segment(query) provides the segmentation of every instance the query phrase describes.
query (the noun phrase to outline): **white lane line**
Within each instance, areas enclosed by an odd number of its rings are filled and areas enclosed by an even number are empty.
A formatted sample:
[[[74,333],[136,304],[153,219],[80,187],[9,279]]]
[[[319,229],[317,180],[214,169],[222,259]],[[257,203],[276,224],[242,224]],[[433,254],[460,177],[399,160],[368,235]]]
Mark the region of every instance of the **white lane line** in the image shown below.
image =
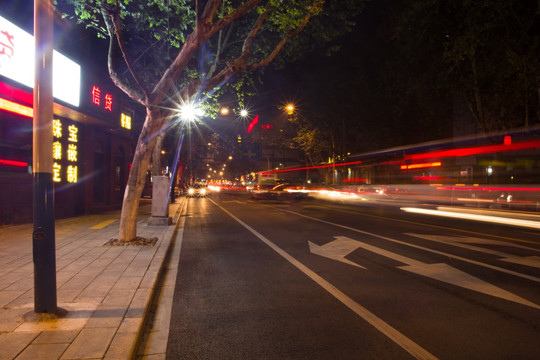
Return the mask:
[[[351,227],[339,224],[316,218],[296,212],[288,210],[282,210],[284,211],[305,218],[334,226],[381,239],[418,249],[458,260],[504,273],[530,280],[535,282],[540,283],[540,278],[520,273],[510,270],[491,265],[444,252],[409,243],[373,233],[368,232]]]
[[[276,245],[271,241],[214,201],[210,199],[214,204],[240,224],[294,266],[301,271],[329,293],[386,336],[417,359],[438,359],[436,357],[394,328],[377,316],[356,302],[320,276]]]

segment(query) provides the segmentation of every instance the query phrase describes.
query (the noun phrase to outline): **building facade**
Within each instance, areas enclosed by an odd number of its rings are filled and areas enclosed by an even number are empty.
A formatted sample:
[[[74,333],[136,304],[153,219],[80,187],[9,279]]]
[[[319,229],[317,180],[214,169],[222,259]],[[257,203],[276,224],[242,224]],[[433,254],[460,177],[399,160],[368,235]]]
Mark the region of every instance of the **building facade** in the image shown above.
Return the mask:
[[[97,73],[91,66],[85,67],[55,51],[53,65],[54,116],[51,129],[53,140],[52,148],[55,214],[58,218],[115,208],[121,205],[133,151],[133,127],[136,113],[133,104],[109,81],[106,73]],[[33,37],[0,14],[0,225],[32,222],[32,182],[33,89]]]

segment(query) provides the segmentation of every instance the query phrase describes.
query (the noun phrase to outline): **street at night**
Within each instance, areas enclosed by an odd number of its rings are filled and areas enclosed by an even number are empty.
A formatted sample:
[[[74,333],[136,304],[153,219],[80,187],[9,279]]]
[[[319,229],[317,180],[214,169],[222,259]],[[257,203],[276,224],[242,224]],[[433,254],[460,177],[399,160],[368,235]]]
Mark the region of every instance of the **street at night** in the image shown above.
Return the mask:
[[[540,0],[373,0],[3,0],[0,14],[0,360],[69,360],[360,359],[537,360],[540,354]]]
[[[206,198],[188,200],[183,238],[173,302],[167,358],[172,359],[285,359],[289,358],[322,359],[336,358],[347,359],[505,359],[534,359],[539,352],[540,294],[537,287],[540,282],[538,228],[520,228],[475,221],[406,213],[396,204],[349,204],[310,199],[280,201],[251,199],[243,192],[221,192]]]

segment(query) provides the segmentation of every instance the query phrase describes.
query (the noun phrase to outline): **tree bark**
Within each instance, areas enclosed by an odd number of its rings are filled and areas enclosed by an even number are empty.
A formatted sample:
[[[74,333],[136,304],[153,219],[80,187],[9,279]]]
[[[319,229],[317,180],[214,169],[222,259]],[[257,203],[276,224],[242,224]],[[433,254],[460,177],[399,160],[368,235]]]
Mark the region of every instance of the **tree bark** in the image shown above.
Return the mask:
[[[164,134],[164,132],[160,132],[158,136],[157,135],[157,140],[153,150],[152,161],[151,159],[152,165],[152,176],[156,176],[163,175],[162,173],[163,158],[161,152],[163,148]]]
[[[158,111],[147,110],[147,116],[136,147],[131,170],[129,174],[128,181],[125,189],[123,202],[120,221],[119,240],[127,242],[134,240],[137,234],[137,213],[140,199],[144,186],[152,152],[157,140],[157,134],[160,129],[163,122],[163,114]]]

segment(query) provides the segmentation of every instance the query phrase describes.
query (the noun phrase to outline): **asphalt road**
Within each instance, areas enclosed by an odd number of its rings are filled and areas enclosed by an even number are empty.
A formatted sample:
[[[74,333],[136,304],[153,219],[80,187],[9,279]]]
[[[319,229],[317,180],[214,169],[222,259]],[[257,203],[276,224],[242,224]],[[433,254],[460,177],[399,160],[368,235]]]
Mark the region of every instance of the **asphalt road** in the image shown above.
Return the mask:
[[[530,359],[539,359],[540,349],[540,230],[409,213],[395,206],[346,204],[314,200],[292,201],[252,201],[245,195],[220,193],[208,198],[189,200],[171,319],[167,359]]]

